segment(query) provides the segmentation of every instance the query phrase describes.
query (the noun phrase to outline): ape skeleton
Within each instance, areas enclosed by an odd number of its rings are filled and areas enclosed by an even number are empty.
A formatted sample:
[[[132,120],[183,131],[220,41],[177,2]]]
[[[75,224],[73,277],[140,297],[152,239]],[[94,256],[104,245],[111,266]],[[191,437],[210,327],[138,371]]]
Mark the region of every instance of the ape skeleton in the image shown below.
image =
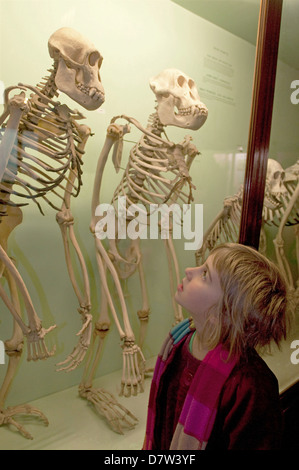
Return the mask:
[[[19,413],[34,414],[41,417],[46,424],[48,419],[39,411],[28,405],[17,406],[5,409],[5,401],[21,355],[24,336],[27,338],[28,360],[36,360],[50,357],[55,351],[48,351],[45,342],[45,335],[53,329],[55,325],[46,330],[34,309],[27,289],[17,269],[7,254],[7,239],[12,230],[23,221],[20,207],[26,205],[24,198],[35,202],[42,213],[41,200],[58,211],[56,218],[62,233],[67,265],[72,284],[79,302],[83,326],[79,333],[80,340],[72,356],[73,368],[82,361],[90,340],[91,324],[89,283],[85,263],[74,233],[74,221],[70,210],[71,196],[78,196],[82,182],[82,159],[86,142],[91,132],[87,126],[76,123],[84,117],[79,111],[73,110],[55,99],[60,90],[88,110],[98,109],[104,101],[104,90],[98,73],[103,59],[92,43],[71,28],[61,28],[50,36],[48,44],[50,55],[54,61],[50,75],[35,87],[22,84],[5,89],[5,108],[0,120],[1,127],[0,164],[0,249],[1,275],[8,279],[9,295],[0,286],[0,295],[14,319],[14,330],[12,338],[4,343],[9,357],[7,371],[0,392],[0,424],[14,424],[27,439],[32,437],[13,417]],[[78,287],[70,259],[70,240],[80,264],[83,281],[83,293]],[[28,320],[28,327],[21,318],[18,291],[24,299]],[[10,97],[11,92],[21,92]],[[31,93],[29,97],[25,96],[27,92]]]
[[[144,361],[142,349],[149,313],[149,302],[146,290],[142,259],[138,237],[130,241],[129,246],[124,254],[120,252],[118,233],[115,239],[109,239],[109,245],[107,250],[99,237],[101,223],[104,218],[97,212],[100,202],[100,193],[103,174],[110,150],[114,146],[112,159],[117,172],[119,170],[123,144],[123,136],[130,131],[130,123],[142,132],[142,136],[135,146],[131,149],[128,162],[120,182],[113,195],[112,204],[114,208],[121,197],[124,205],[121,209],[126,215],[123,223],[128,225],[133,215],[128,209],[135,205],[142,204],[145,210],[145,217],[149,216],[151,204],[191,203],[193,186],[189,172],[192,161],[199,152],[191,142],[191,137],[187,135],[179,145],[169,141],[165,136],[165,126],[170,125],[193,130],[199,129],[206,121],[208,110],[200,100],[194,81],[181,71],[174,69],[167,69],[150,81],[150,86],[157,98],[157,111],[149,117],[148,125],[145,129],[136,119],[123,115],[114,117],[108,127],[106,140],[99,158],[93,192],[91,230],[95,237],[96,256],[101,282],[101,308],[95,331],[93,347],[90,351],[90,355],[80,387],[80,394],[92,402],[100,412],[105,414],[114,430],[122,433],[122,424],[135,425],[135,418],[130,412],[123,414],[123,410],[114,399],[112,403],[102,390],[97,390],[92,387],[92,382],[101,354],[104,339],[110,327],[108,308],[110,308],[122,342],[123,356],[123,370],[120,395],[131,396],[143,391]],[[135,345],[135,337],[131,326],[125,299],[121,284],[121,279],[126,279],[137,270],[139,274],[142,296],[142,307],[138,314],[141,323],[139,343]],[[171,237],[165,240],[171,283],[171,289],[174,295],[173,268],[177,286],[179,280],[178,265]],[[122,327],[107,282],[107,271],[112,275],[120,303],[123,322]],[[183,320],[182,312],[174,302],[175,322]],[[119,119],[124,119],[127,123],[123,125],[115,123]],[[92,361],[93,350],[95,357]]]
[[[282,215],[276,236],[273,241],[275,248],[276,256],[278,265],[284,274],[288,282],[290,288],[294,293],[295,306],[299,306],[299,271],[298,271],[298,276],[296,282],[294,282],[290,267],[285,254],[284,247],[285,242],[283,238],[283,232],[286,226],[294,226],[296,241],[297,270],[299,270],[299,192],[299,159],[295,164],[285,170],[286,180],[286,185],[288,192],[288,202]]]
[[[297,255],[297,264],[299,268],[299,239],[298,235],[299,211],[299,161],[292,166],[284,170],[278,162],[272,159],[268,159],[264,201],[262,218],[264,226],[266,224],[278,227],[277,235],[273,241],[275,249],[278,265],[284,274],[290,288],[294,292],[295,302],[299,305],[299,279],[294,282],[289,265],[284,250],[283,230],[287,226],[294,226],[296,239]],[[196,253],[196,265],[202,264],[214,246],[220,243],[237,241],[242,207],[243,188],[241,187],[240,191],[235,195],[225,199],[223,208],[213,221],[204,235],[202,247]],[[266,236],[262,225],[259,250],[265,253],[266,249]]]

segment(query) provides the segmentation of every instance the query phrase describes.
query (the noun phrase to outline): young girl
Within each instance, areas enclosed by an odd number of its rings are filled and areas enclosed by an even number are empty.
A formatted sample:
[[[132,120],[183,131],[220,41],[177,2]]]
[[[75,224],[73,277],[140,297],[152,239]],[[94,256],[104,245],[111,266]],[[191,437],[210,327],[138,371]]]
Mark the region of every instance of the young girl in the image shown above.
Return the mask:
[[[246,450],[279,448],[282,426],[277,379],[255,350],[269,345],[273,340],[277,345],[286,335],[288,323],[287,306],[287,287],[276,266],[254,249],[238,244],[224,244],[214,249],[203,266],[186,269],[186,276],[178,287],[175,298],[192,316],[173,328],[163,345],[157,360],[150,393],[144,449],[151,450],[239,449]]]

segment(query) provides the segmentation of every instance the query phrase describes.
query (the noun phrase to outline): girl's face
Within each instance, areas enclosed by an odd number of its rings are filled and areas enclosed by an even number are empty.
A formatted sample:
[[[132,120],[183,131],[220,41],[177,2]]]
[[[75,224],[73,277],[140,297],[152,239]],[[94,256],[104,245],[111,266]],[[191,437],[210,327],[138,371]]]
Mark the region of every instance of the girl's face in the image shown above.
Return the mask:
[[[217,271],[213,267],[213,255],[210,255],[205,263],[201,267],[187,268],[185,271],[186,275],[182,282],[178,287],[175,296],[175,300],[191,314],[197,330],[200,331],[202,326],[203,326],[208,312],[217,304],[223,294],[219,278]]]

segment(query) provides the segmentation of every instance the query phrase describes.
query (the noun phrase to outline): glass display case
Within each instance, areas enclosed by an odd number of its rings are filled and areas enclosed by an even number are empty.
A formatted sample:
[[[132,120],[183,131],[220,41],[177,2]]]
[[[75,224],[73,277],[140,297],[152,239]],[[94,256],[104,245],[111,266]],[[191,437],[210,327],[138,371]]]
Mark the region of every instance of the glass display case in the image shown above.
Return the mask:
[[[53,62],[48,50],[48,41],[51,35],[61,27],[72,27],[93,43],[103,58],[99,77],[105,91],[105,101],[97,110],[86,110],[64,93],[55,98],[77,112],[83,123],[91,129],[82,159],[82,189],[72,203],[75,233],[86,264],[89,279],[92,322],[96,325],[101,307],[101,284],[94,240],[90,230],[92,215],[92,197],[98,162],[112,117],[126,115],[146,127],[158,105],[149,81],[165,69],[178,69],[194,81],[201,101],[208,108],[208,118],[199,130],[194,130],[167,125],[163,138],[178,145],[188,135],[199,152],[193,160],[189,170],[192,181],[193,204],[203,206],[202,234],[206,234],[223,208],[225,201],[242,197],[252,105],[260,1],[245,2],[169,0],[62,0],[2,0],[0,5],[1,22],[0,85],[2,90],[20,84],[33,87],[42,82]],[[150,377],[145,378],[145,393],[128,399],[121,397],[119,401],[138,416],[140,423],[123,437],[112,432],[103,418],[96,416],[78,395],[77,389],[82,379],[86,358],[71,372],[57,372],[57,364],[65,360],[78,342],[77,334],[82,326],[78,312],[78,301],[68,274],[60,231],[55,219],[57,211],[46,204],[41,213],[34,201],[22,206],[23,220],[9,236],[8,255],[13,260],[27,287],[35,309],[45,328],[57,325],[46,337],[47,348],[56,348],[55,355],[44,361],[28,362],[23,354],[7,398],[6,407],[29,402],[43,409],[51,423],[47,429],[32,419],[20,418],[33,435],[34,441],[29,441],[6,426],[0,427],[0,449],[37,448],[51,449],[92,448],[138,449],[142,446]],[[270,143],[269,158],[277,160],[285,171],[298,161],[299,136],[297,131],[299,112],[295,85],[299,88],[297,23],[299,11],[295,1],[285,0],[283,7]],[[145,359],[151,364],[173,322],[173,310],[169,280],[168,262],[164,240],[141,240],[141,250],[149,302],[150,316],[143,348]],[[95,377],[96,384],[117,396],[120,391],[122,355],[118,330],[111,315],[111,326],[104,343]],[[117,172],[111,154],[107,160],[101,184],[101,202],[109,204],[125,170],[131,150],[140,138],[141,130],[130,121],[130,132],[124,136],[121,162]],[[298,364],[291,361],[291,341],[299,339],[298,321],[296,329],[283,348],[283,352],[269,358],[269,364],[278,377],[282,392],[298,379]],[[137,273],[122,282],[132,328],[137,339],[139,334],[138,312],[142,307],[142,297]],[[295,282],[298,276],[294,225],[284,231],[286,256]],[[184,239],[175,239],[174,243],[181,278],[186,267],[196,264],[196,250],[184,250]],[[0,347],[12,335],[13,317],[2,301],[0,324]],[[274,239],[277,232],[277,226],[265,227],[268,256],[275,259]],[[5,376],[9,358],[0,352],[0,382]],[[108,285],[121,317],[116,288],[110,277]],[[75,274],[80,273],[80,262],[74,260]],[[1,113],[6,109],[3,95]]]

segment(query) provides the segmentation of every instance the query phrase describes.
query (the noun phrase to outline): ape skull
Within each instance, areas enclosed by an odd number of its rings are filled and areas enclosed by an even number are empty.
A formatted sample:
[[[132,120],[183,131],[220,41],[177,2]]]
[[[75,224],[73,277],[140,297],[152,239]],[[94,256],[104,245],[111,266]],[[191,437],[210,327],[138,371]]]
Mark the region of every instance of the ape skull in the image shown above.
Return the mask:
[[[103,59],[100,53],[96,49],[94,45],[86,39],[79,33],[71,28],[64,27],[53,33],[49,39],[48,46],[50,55],[54,60],[58,62],[57,71],[55,77],[55,83],[58,89],[66,94],[71,98],[88,110],[93,110],[99,108],[103,103],[105,99],[104,89],[101,82],[99,71]]]
[[[265,195],[264,202],[265,206],[272,210],[276,209],[281,206],[281,197],[287,193],[287,190],[284,184],[285,172],[279,162],[272,159],[268,160],[267,170],[265,191]]]
[[[157,108],[158,117],[164,126],[171,125],[188,129],[197,130],[203,125],[206,120],[208,115],[208,111],[206,107],[201,101],[194,81],[184,73],[176,69],[166,69],[158,75],[150,80],[150,86],[156,97],[158,103]]]

